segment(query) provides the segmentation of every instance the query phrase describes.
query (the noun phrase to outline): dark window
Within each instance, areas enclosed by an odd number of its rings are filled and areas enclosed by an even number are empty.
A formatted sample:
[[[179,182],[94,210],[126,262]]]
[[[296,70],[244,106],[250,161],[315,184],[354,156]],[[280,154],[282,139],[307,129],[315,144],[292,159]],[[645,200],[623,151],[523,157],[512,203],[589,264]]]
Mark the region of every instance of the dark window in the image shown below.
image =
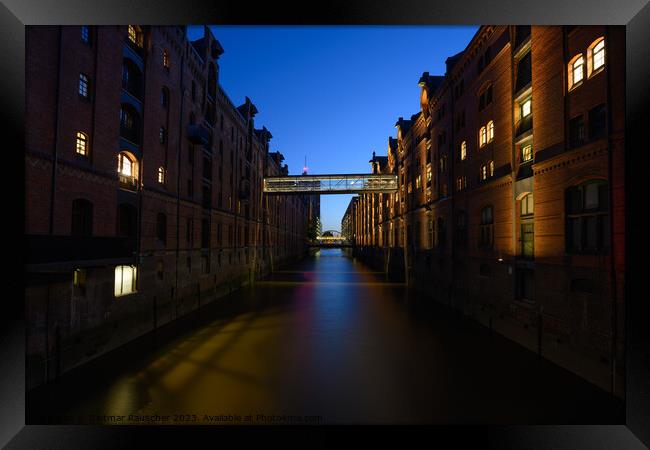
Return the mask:
[[[160,260],[157,262],[157,266],[156,271],[158,280],[163,280],[164,278],[164,264],[162,260]]]
[[[163,87],[161,91],[161,105],[166,108],[168,107],[169,103],[169,91],[167,87]]]
[[[139,117],[137,112],[131,105],[125,104],[121,106],[120,115],[120,135],[125,138],[134,143],[139,143]]]
[[[192,80],[191,87],[191,96],[193,101],[197,100],[196,99],[196,84],[194,80]]]
[[[76,269],[73,273],[73,295],[76,296],[82,296],[82,297],[86,295],[86,289],[87,269]]]
[[[204,248],[209,248],[210,246],[210,224],[209,219],[204,218],[203,220],[202,218],[201,237],[201,247]]]
[[[532,258],[534,255],[534,224],[531,222],[521,223],[521,256],[525,258]]]
[[[89,97],[89,80],[86,74],[81,73],[79,77],[79,81],[78,92],[80,96],[86,99],[90,98]]]
[[[605,104],[601,104],[594,108],[589,111],[589,138],[593,140],[604,136],[606,132],[606,122],[607,112]]]
[[[519,91],[523,88],[530,84],[532,78],[531,61],[531,52],[529,52],[517,62],[517,77],[516,81],[515,92]]]
[[[142,90],[142,78],[141,73],[138,67],[129,59],[124,59],[123,63],[122,78],[122,86],[124,90],[125,90],[135,97],[139,99],[141,98]]]
[[[609,232],[609,209],[608,186],[606,182],[600,181],[593,181],[568,189],[566,195],[566,215],[567,219],[566,230],[567,253],[596,253],[606,251],[608,246]]]
[[[210,64],[209,66],[208,81],[207,92],[208,96],[214,99],[216,95],[216,88],[217,84],[216,69],[214,64]]]
[[[193,197],[193,187],[194,187],[192,178],[189,178],[187,181],[187,187],[188,195],[189,197]]]
[[[134,205],[126,204],[121,204],[118,206],[117,221],[118,221],[117,234],[119,236],[132,237],[136,237],[137,229],[137,211]]]
[[[93,227],[93,204],[89,201],[85,199],[77,199],[72,202],[72,218],[71,235],[76,236],[91,236]]]
[[[577,147],[583,144],[585,140],[584,120],[582,115],[575,117],[569,121],[569,134],[570,146],[573,148]]]
[[[437,222],[436,233],[437,231],[437,237],[436,241],[438,246],[444,246],[446,242],[446,223],[444,218],[442,217],[438,217]]]
[[[530,36],[531,30],[531,26],[529,25],[525,25],[521,26],[516,26],[515,33],[516,31],[515,38],[515,48],[516,48],[521,44]]]
[[[491,249],[493,246],[493,206],[486,206],[481,212],[480,232],[479,241],[479,247],[485,249]]]
[[[194,146],[190,145],[188,148],[188,161],[190,165],[193,165],[194,163]]]
[[[490,84],[487,88],[482,91],[479,97],[479,111],[483,110],[484,108],[492,102],[492,85]]]
[[[456,244],[460,247],[464,247],[467,242],[467,215],[464,211],[460,211],[456,213],[456,221],[455,238]]]
[[[156,227],[156,236],[158,240],[164,244],[166,244],[167,238],[167,222],[166,215],[162,213],[157,214]]]
[[[534,301],[534,271],[529,269],[517,269],[516,274],[516,295],[517,299],[521,300]]]
[[[191,247],[193,235],[193,219],[189,218],[187,218],[186,223],[186,241],[190,246]]]
[[[165,127],[160,127],[159,138],[161,144],[165,144],[167,140],[167,133]]]

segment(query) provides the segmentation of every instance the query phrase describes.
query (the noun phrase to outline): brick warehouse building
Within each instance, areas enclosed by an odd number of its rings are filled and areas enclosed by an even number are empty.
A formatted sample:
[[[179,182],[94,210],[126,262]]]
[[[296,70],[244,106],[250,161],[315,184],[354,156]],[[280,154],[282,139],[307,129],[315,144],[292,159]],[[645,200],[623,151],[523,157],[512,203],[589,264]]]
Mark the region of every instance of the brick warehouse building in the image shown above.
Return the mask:
[[[60,373],[161,326],[268,272],[273,266],[304,254],[307,223],[320,213],[318,196],[262,196],[262,177],[289,173],[281,152],[269,152],[270,131],[254,127],[255,105],[248,99],[236,108],[219,84],[218,58],[224,50],[206,26],[202,38],[189,42],[185,27],[96,26],[34,26],[26,28],[26,202],[27,280],[26,293],[28,389],[38,385]]]
[[[481,26],[464,51],[447,59],[445,76],[432,76],[425,72],[421,78],[421,110],[408,119],[398,118],[396,139],[389,137],[387,157],[372,156],[372,172],[398,174],[400,190],[393,194],[361,194],[344,219],[355,233],[359,256],[390,271],[409,273],[409,284],[607,390],[624,397],[624,199],[625,29],[615,26]]]

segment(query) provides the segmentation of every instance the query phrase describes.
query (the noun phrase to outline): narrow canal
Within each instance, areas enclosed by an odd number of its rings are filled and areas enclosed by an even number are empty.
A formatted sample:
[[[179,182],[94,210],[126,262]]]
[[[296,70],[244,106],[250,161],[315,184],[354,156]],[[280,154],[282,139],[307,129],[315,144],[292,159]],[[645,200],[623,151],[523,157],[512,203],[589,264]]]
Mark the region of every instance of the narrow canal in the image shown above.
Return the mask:
[[[613,401],[608,394],[500,336],[491,336],[486,329],[444,308],[419,299],[402,285],[386,282],[383,273],[375,273],[340,250],[328,249],[280,270],[258,284],[217,300],[177,326],[124,347],[62,377],[55,383],[28,395],[27,423],[140,423],[162,424],[367,423],[475,423],[479,424],[570,423],[623,423],[623,402]]]

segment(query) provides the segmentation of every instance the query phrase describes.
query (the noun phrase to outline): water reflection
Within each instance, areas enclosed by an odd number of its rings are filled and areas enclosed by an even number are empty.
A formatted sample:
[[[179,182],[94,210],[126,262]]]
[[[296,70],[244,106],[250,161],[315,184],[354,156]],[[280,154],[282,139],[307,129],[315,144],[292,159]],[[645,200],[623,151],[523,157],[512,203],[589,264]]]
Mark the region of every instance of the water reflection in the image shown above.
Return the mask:
[[[67,377],[28,405],[28,423],[45,423],[44,414],[71,414],[77,418],[89,415],[186,415],[197,418],[189,423],[214,423],[210,418],[216,415],[263,416],[275,415],[296,417],[317,416],[327,423],[616,423],[616,411],[604,393],[505,339],[487,339],[487,331],[441,308],[431,307],[400,284],[388,283],[382,273],[373,272],[338,249],[323,249],[316,256],[282,269],[252,287],[222,299],[203,309],[192,327],[159,340],[155,348],[132,346],[131,353],[114,353]]]

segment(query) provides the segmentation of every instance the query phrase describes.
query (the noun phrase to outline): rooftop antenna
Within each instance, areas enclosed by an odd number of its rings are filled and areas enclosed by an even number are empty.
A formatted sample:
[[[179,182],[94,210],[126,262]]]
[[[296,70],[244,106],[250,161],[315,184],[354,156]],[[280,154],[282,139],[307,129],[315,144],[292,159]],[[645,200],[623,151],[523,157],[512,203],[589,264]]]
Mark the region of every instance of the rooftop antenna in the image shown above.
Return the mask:
[[[305,155],[305,160],[303,170],[303,175],[307,175],[308,169],[306,161],[306,157]]]

